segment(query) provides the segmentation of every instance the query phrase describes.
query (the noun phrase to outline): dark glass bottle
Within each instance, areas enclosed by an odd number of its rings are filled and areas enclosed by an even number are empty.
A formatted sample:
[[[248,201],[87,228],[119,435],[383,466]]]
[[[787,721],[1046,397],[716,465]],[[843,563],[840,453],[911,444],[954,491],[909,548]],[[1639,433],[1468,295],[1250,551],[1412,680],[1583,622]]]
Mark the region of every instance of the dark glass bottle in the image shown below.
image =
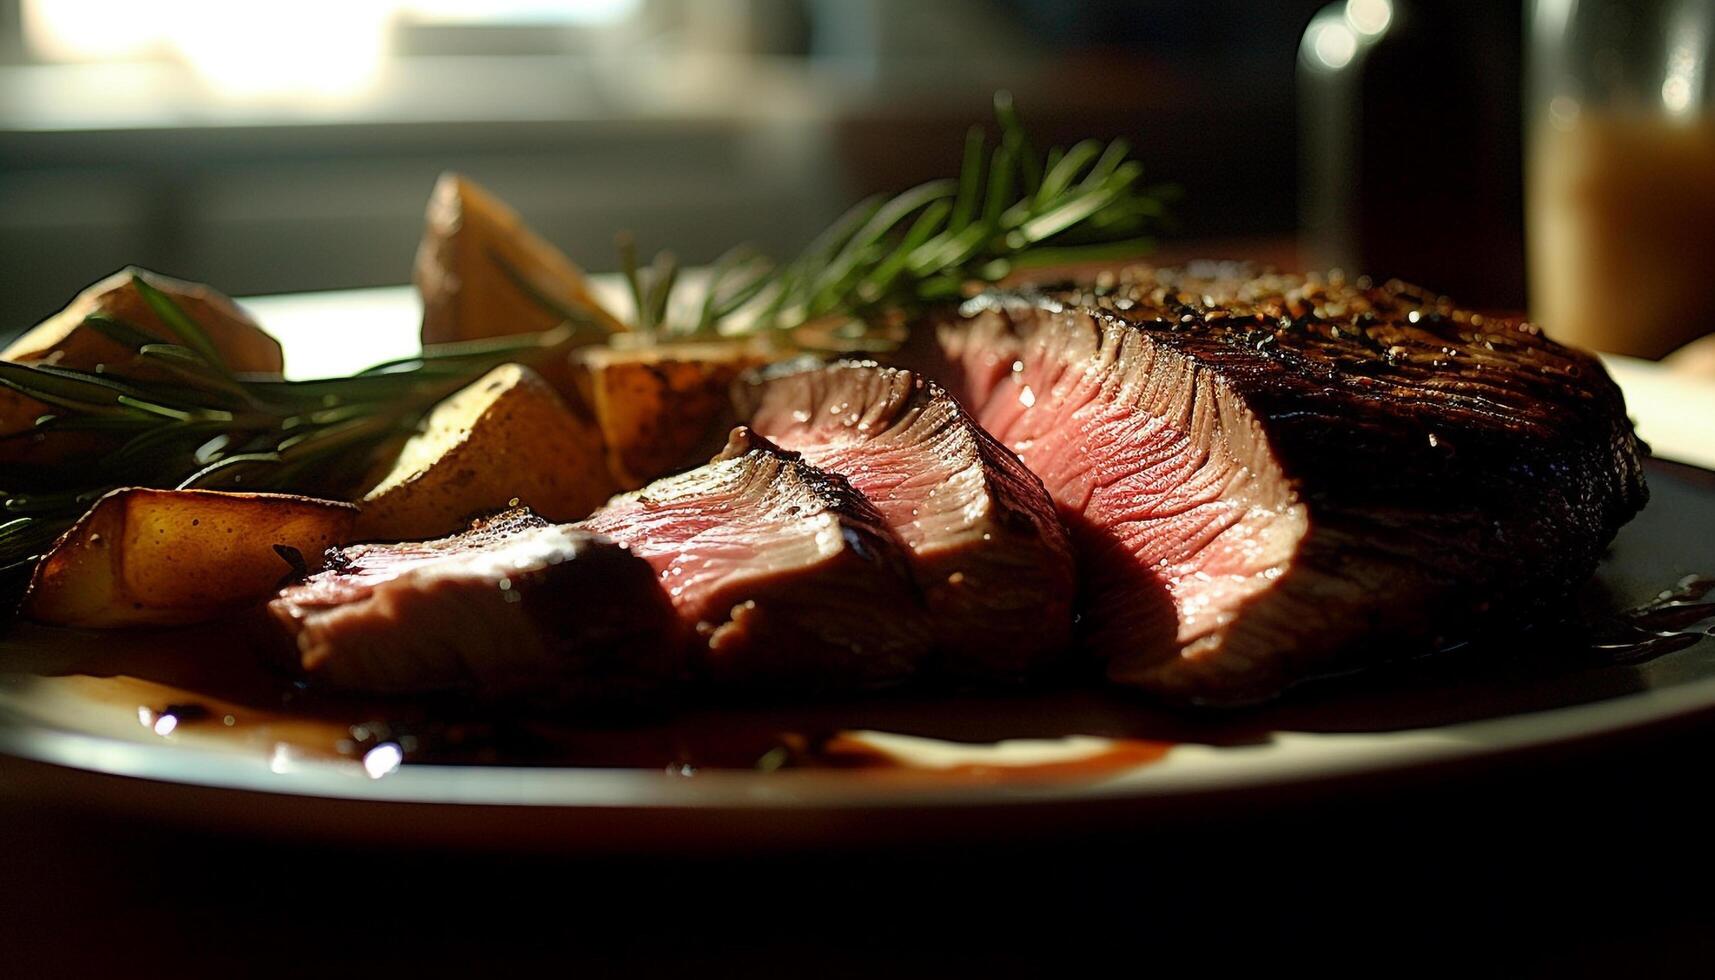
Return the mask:
[[[1350,0],[1327,7],[1310,22],[1299,51],[1301,225],[1309,265],[1408,279],[1475,307],[1515,310],[1525,307],[1525,272],[1521,119],[1522,4],[1489,0]]]

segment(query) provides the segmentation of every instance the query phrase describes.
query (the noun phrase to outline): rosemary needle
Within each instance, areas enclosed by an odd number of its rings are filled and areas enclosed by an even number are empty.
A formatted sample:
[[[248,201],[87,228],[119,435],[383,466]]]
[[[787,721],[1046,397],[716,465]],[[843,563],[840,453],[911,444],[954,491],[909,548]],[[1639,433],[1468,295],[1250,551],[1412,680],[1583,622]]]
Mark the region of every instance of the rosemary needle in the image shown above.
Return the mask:
[[[376,450],[412,429],[435,403],[501,363],[539,361],[590,338],[570,325],[543,333],[431,348],[414,357],[380,365],[350,377],[304,381],[248,378],[230,372],[201,328],[174,301],[138,276],[133,283],[177,342],[165,344],[131,326],[97,314],[83,323],[128,347],[134,357],[91,371],[0,361],[0,385],[48,407],[31,429],[1,437],[0,442],[53,444],[78,436],[93,437],[96,451],[69,452],[51,464],[0,468],[0,571],[30,565],[96,499],[117,486],[188,487],[281,491],[336,497],[349,496],[373,464]],[[147,363],[149,371],[134,371],[129,365]]]
[[[1151,234],[1161,227],[1173,188],[1142,185],[1142,167],[1124,140],[1087,140],[1067,149],[1050,149],[1045,162],[1036,156],[1009,95],[1003,91],[994,98],[1000,141],[991,149],[981,126],[967,133],[959,177],[930,181],[895,196],[870,198],[848,211],[791,261],[777,267],[750,250],[734,250],[713,263],[704,303],[695,321],[668,324],[662,282],[672,283],[671,266],[640,269],[631,239],[622,240],[621,267],[641,312],[640,324],[652,337],[740,337],[771,330],[788,331],[835,316],[852,322],[844,333],[866,349],[888,323],[890,313],[957,298],[971,282],[996,282],[1019,269],[1141,255],[1153,244]]]
[[[52,465],[0,470],[0,577],[16,580],[93,501],[117,486],[204,487],[283,491],[338,497],[354,493],[380,449],[414,428],[435,403],[503,362],[539,360],[606,336],[586,316],[560,309],[511,272],[525,292],[569,321],[545,333],[433,348],[344,378],[297,381],[248,378],[231,372],[204,331],[169,297],[136,276],[133,285],[174,338],[170,344],[104,315],[90,316],[83,324],[133,352],[130,362],[93,371],[0,362],[0,385],[48,407],[32,428],[0,439],[33,441],[88,437],[100,449],[72,453]],[[784,265],[741,245],[716,260],[693,320],[668,322],[680,268],[668,252],[642,267],[630,236],[619,238],[620,265],[633,297],[638,332],[647,339],[736,338],[836,323],[821,335],[848,351],[884,349],[901,312],[958,298],[972,281],[994,282],[1018,269],[1139,254],[1163,220],[1167,190],[1142,186],[1142,168],[1123,141],[1084,142],[1037,157],[1007,93],[994,99],[1000,139],[992,148],[980,126],[966,134],[960,175],[857,204]]]

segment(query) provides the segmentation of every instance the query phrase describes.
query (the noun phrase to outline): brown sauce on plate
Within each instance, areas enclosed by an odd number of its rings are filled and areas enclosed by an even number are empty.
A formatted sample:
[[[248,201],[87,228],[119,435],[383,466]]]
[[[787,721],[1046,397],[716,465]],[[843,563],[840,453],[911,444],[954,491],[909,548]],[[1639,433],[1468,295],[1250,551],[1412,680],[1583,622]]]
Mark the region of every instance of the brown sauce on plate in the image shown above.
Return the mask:
[[[1653,504],[1623,531],[1608,560],[1570,615],[1518,633],[1303,685],[1278,702],[1241,710],[1178,712],[1092,682],[1024,692],[906,692],[851,701],[736,706],[686,705],[648,717],[595,719],[566,712],[476,706],[451,700],[364,700],[330,696],[303,684],[261,656],[262,646],[227,624],[152,633],[97,633],[14,624],[0,640],[0,714],[64,729],[255,754],[284,769],[301,762],[347,764],[376,777],[415,764],[648,768],[678,779],[713,770],[839,769],[851,778],[974,781],[1099,780],[1162,760],[1175,745],[1243,746],[1268,742],[1276,732],[1380,732],[1425,728],[1586,703],[1715,675],[1715,577],[1684,575],[1715,563],[1715,474],[1674,464],[1650,463]]]
[[[1636,669],[1664,656],[1702,645],[1715,657],[1715,578],[1690,576],[1631,609],[1556,623],[1510,637],[1306,686],[1280,703],[1245,710],[1190,713],[1155,706],[1134,695],[1090,684],[1027,692],[920,693],[789,705],[691,706],[638,719],[587,718],[565,712],[475,705],[454,700],[368,700],[328,695],[218,643],[219,630],[187,630],[122,638],[18,626],[13,633],[38,675],[28,679],[39,695],[95,707],[115,718],[135,717],[133,735],[190,744],[214,739],[223,748],[262,753],[281,770],[301,762],[347,761],[377,779],[412,763],[652,769],[681,779],[709,770],[841,769],[854,777],[977,783],[1098,780],[1160,761],[1179,743],[1231,746],[1264,742],[1276,731],[1384,731],[1437,725],[1611,696],[1639,688]]]

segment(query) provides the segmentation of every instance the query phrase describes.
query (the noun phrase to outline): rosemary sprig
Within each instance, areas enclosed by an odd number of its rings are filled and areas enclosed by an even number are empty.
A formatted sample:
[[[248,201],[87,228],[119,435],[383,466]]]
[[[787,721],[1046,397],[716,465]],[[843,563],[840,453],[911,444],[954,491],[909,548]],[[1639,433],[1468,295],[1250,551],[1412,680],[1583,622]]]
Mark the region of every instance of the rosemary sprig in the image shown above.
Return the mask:
[[[640,270],[629,238],[621,243],[621,264],[639,310],[639,326],[651,336],[748,336],[764,330],[787,331],[832,319],[848,320],[839,336],[862,348],[884,326],[889,314],[959,297],[972,282],[996,282],[1021,269],[1140,255],[1153,245],[1152,233],[1161,227],[1172,188],[1142,186],[1142,168],[1125,141],[1087,141],[1037,157],[1007,92],[994,99],[1000,139],[992,149],[981,126],[968,131],[960,174],[956,179],[931,181],[892,197],[876,196],[850,209],[792,261],[777,267],[750,250],[735,250],[713,263],[707,295],[694,322],[665,323],[666,295],[674,279],[658,267],[651,276]]]
[[[429,407],[490,369],[508,361],[536,362],[563,352],[588,333],[570,325],[545,333],[429,348],[416,357],[381,364],[348,378],[296,381],[235,376],[222,361],[205,332],[170,299],[138,277],[134,284],[177,341],[168,345],[130,325],[96,314],[84,323],[130,349],[132,357],[94,372],[0,361],[0,385],[49,406],[31,430],[0,438],[6,441],[62,438],[85,433],[101,439],[102,451],[78,453],[51,466],[9,466],[0,472],[0,570],[31,564],[96,498],[119,486],[290,491],[336,497],[348,496],[375,464],[377,449],[411,432]]]
[[[87,437],[103,448],[44,466],[0,470],[0,592],[94,501],[114,487],[217,487],[344,496],[354,491],[385,446],[409,433],[433,404],[502,362],[537,362],[606,336],[606,329],[582,311],[559,309],[502,262],[519,287],[569,322],[547,333],[440,347],[346,377],[307,381],[266,380],[234,375],[204,331],[170,299],[138,276],[134,285],[174,338],[169,344],[110,317],[90,316],[84,323],[132,352],[131,360],[93,371],[0,362],[0,384],[49,407],[29,431],[1,437],[5,441]],[[960,175],[863,202],[839,219],[790,262],[780,265],[743,246],[717,259],[694,317],[672,320],[679,268],[669,252],[642,268],[629,236],[619,242],[620,261],[636,308],[636,327],[645,338],[736,338],[768,333],[801,345],[871,350],[889,343],[888,328],[899,312],[960,297],[972,282],[995,282],[1021,268],[1139,255],[1163,221],[1167,189],[1141,186],[1142,169],[1123,141],[1088,141],[1038,157],[1006,92],[994,100],[1000,140],[991,148],[982,127],[968,131]],[[832,326],[815,341],[804,328]]]

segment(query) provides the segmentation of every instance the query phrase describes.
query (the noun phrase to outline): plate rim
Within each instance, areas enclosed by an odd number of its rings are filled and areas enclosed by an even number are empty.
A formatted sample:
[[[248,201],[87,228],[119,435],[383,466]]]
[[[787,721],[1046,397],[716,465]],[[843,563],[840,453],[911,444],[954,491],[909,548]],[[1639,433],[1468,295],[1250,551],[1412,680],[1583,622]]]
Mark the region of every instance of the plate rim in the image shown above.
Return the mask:
[[[1440,725],[1384,731],[1328,732],[1276,731],[1260,744],[1218,747],[1196,743],[1175,744],[1163,759],[1102,775],[1009,781],[853,779],[854,770],[702,770],[680,777],[663,769],[410,763],[380,778],[371,778],[352,760],[289,759],[283,768],[264,755],[160,741],[153,743],[67,730],[32,718],[0,699],[0,755],[90,774],[121,777],[159,785],[234,791],[269,798],[321,799],[361,803],[597,810],[851,810],[935,807],[1003,807],[1023,804],[1150,800],[1307,785],[1540,750],[1647,729],[1715,708],[1715,675],[1586,701]],[[1715,471],[1682,461],[1651,457],[1649,462],[1715,491]]]
[[[1102,776],[1018,781],[853,779],[853,770],[703,770],[689,776],[636,768],[411,764],[375,779],[352,761],[292,759],[283,767],[265,756],[169,743],[151,744],[42,726],[8,708],[0,708],[0,753],[65,769],[156,783],[232,791],[272,798],[311,798],[385,804],[598,810],[728,810],[894,809],[902,807],[980,807],[1154,799],[1299,786],[1538,750],[1648,728],[1715,708],[1715,676],[1598,700],[1433,727],[1381,732],[1319,733],[1285,730],[1254,746],[1217,747],[1195,743],[1176,744],[1164,759]]]

